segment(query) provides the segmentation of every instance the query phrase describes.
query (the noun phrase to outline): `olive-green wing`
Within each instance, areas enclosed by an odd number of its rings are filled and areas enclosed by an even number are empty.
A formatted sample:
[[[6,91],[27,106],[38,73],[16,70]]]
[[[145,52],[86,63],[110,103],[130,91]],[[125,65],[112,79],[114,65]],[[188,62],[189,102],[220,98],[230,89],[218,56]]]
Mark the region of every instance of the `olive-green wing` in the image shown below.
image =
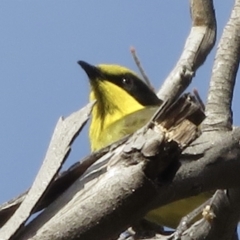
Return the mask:
[[[129,134],[131,134],[145,125],[151,118],[154,114],[158,108],[158,106],[154,106],[156,107],[147,107],[130,114],[119,120],[118,120],[112,124],[106,129],[104,130],[108,133],[107,134],[103,134],[108,137],[107,141],[110,142],[114,142],[120,139]]]

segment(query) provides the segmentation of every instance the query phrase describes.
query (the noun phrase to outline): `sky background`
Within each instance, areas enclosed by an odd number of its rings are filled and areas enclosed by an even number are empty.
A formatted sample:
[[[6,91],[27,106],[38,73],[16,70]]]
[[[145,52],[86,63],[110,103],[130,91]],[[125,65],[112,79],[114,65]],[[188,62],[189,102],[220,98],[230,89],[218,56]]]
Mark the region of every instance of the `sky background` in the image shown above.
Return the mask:
[[[26,190],[32,183],[41,165],[56,123],[60,116],[67,116],[85,105],[88,101],[89,84],[86,75],[76,62],[80,59],[93,64],[104,63],[115,63],[123,65],[138,71],[129,51],[130,45],[135,47],[146,72],[157,90],[178,60],[191,27],[189,1],[131,1],[113,0],[97,1],[93,0],[71,1],[51,1],[43,0],[39,1],[19,0],[17,1],[0,1],[0,28],[1,32],[0,43],[0,106],[1,112],[0,137],[0,203],[4,202]],[[189,89],[197,88],[205,102],[206,98],[216,47],[203,65],[198,71]],[[218,40],[229,17],[234,0],[215,1],[215,7],[218,24]],[[66,164],[65,168],[89,153],[87,134],[86,128],[74,144],[72,153]],[[234,119],[234,124],[240,125],[240,112],[237,106],[240,101],[240,97],[235,94],[233,103]],[[239,82],[235,88],[235,93],[239,91]]]

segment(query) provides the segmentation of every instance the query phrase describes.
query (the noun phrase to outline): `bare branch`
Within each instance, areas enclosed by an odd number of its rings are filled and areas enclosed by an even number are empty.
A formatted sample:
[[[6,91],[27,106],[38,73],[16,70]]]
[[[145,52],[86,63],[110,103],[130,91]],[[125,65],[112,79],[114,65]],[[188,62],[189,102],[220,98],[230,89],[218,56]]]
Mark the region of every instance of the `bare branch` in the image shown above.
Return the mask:
[[[169,203],[176,200],[198,194],[203,191],[220,188],[227,188],[230,186],[238,186],[240,179],[239,173],[240,165],[239,159],[240,155],[239,141],[240,137],[240,129],[236,129],[233,134],[224,134],[224,138],[219,135],[213,136],[209,138],[209,134],[199,138],[198,144],[191,147],[195,154],[183,154],[181,164],[175,176],[167,182],[163,181],[161,186],[156,186],[148,175],[143,174],[142,158],[138,155],[131,153],[127,158],[123,157],[119,158],[122,148],[109,153],[86,173],[84,179],[75,182],[56,202],[51,205],[35,220],[25,230],[24,238],[19,236],[16,239],[20,240],[25,239],[62,239],[70,239],[71,236],[78,240],[78,233],[80,239],[108,239],[108,236],[119,233],[132,224],[136,220],[143,216],[148,212],[150,208],[155,208]],[[118,165],[108,164],[110,168],[106,171],[103,164],[107,159]],[[159,169],[159,167],[153,166],[152,169]],[[98,174],[102,175],[99,179]],[[137,166],[135,160],[138,162]]]
[[[190,32],[189,36],[185,44],[183,52],[176,66],[169,75],[162,86],[158,93],[159,98],[163,100],[170,98],[178,97],[189,85],[196,71],[204,62],[206,58],[215,44],[216,34],[216,25],[215,14],[212,0],[191,0],[190,2],[192,21],[192,28]]]
[[[72,114],[66,119],[60,118],[57,124],[42,166],[31,188],[25,198],[23,202],[7,223],[1,228],[0,235],[0,239],[4,240],[5,239],[7,240],[14,236],[16,232],[28,219],[30,215],[37,206],[38,203],[43,196],[43,195],[48,189],[51,182],[53,181],[62,165],[66,159],[70,151],[70,145],[79,133],[82,128],[85,124],[88,119],[89,115],[91,111],[92,104],[88,104],[84,109]]]
[[[239,203],[240,199],[239,183],[240,179],[238,172],[240,168],[239,160],[240,156],[240,147],[239,143],[240,137],[240,129],[238,128],[231,134],[210,132],[207,134],[202,134],[186,152],[182,154],[181,165],[172,181],[168,184],[158,189],[159,193],[158,197],[155,201],[155,208],[169,201],[169,198],[174,198],[184,193],[184,199],[191,191],[191,196],[194,190],[196,195],[202,191],[204,192],[213,189],[221,189],[233,186],[238,187],[225,191],[221,191],[220,196],[214,197],[210,206],[215,216],[212,221],[204,219],[196,223],[188,229],[181,235],[181,239],[190,240],[194,235],[194,239],[221,239],[225,240],[234,239],[234,232],[239,219],[240,211],[240,207]],[[168,237],[160,235],[156,235],[153,239],[166,240],[175,239],[176,231],[172,236]],[[170,191],[174,188],[173,192],[169,194]]]
[[[17,209],[23,201],[25,198],[27,194],[27,192],[25,192],[21,194],[13,199],[9,200],[9,201],[4,203],[0,205],[0,227],[2,227],[13,214]]]
[[[115,144],[106,147],[97,152],[95,152],[76,163],[67,170],[59,174],[54,181],[49,187],[48,191],[40,201],[38,205],[34,208],[32,213],[38,212],[45,208],[60,196],[72,184],[80,177],[85,173],[88,168],[100,158],[107,153],[112,149],[112,150],[116,148],[115,146],[117,146],[122,143],[126,140],[126,138],[119,141]],[[26,197],[28,191],[19,196],[5,203],[0,206],[0,222],[1,226],[9,219]]]
[[[240,1],[236,0],[231,16],[224,30],[220,41],[218,47],[212,72],[212,76],[211,78],[207,104],[206,107],[206,112],[207,118],[203,124],[203,130],[209,131],[210,130],[232,130],[232,112],[231,107],[236,76],[238,69],[239,65],[240,53],[240,34],[239,36],[240,28]]]

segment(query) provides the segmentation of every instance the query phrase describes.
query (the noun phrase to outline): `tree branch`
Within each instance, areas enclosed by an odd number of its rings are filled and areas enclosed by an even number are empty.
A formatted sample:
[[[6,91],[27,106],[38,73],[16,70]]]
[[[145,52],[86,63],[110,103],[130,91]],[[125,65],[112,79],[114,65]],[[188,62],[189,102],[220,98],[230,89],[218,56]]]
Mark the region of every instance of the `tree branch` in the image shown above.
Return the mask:
[[[239,65],[240,53],[240,34],[239,36],[240,28],[240,1],[236,0],[231,15],[230,19],[225,27],[220,41],[218,47],[212,72],[208,97],[206,108],[206,112],[207,118],[202,126],[204,131],[215,130],[224,130],[228,131],[232,129],[232,112],[231,107],[236,76],[238,69]]]
[[[175,67],[164,82],[161,88],[158,93],[160,99],[164,100],[177,97],[189,86],[196,71],[204,62],[206,58],[215,44],[216,34],[216,22],[214,9],[212,0],[191,0],[190,5],[192,21],[192,27],[190,33],[186,42],[184,48],[183,52],[180,58]]]
[[[1,228],[0,235],[0,239],[4,240],[5,239],[7,240],[14,237],[16,233],[23,224],[27,221],[31,214],[37,206],[40,200],[49,188],[52,181],[53,181],[62,165],[66,159],[70,151],[70,145],[79,133],[82,128],[85,124],[88,119],[93,104],[88,104],[84,109],[79,111],[75,113],[70,116],[65,120],[62,118],[59,119],[52,138],[45,158],[42,166],[31,188],[28,192],[20,206],[7,223]]]

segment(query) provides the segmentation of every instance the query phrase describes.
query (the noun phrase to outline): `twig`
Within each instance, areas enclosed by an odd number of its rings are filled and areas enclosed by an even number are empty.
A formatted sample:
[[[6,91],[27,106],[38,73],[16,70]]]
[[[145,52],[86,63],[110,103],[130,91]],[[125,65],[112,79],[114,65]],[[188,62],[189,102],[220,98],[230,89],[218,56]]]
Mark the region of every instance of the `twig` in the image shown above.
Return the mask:
[[[155,90],[146,74],[142,66],[141,65],[139,58],[136,53],[136,50],[133,46],[132,48],[131,46],[130,51],[133,57],[134,61],[136,64],[143,78],[148,86],[155,92]]]
[[[205,106],[201,98],[197,89],[193,89],[193,92],[202,109],[204,112],[205,110]]]

